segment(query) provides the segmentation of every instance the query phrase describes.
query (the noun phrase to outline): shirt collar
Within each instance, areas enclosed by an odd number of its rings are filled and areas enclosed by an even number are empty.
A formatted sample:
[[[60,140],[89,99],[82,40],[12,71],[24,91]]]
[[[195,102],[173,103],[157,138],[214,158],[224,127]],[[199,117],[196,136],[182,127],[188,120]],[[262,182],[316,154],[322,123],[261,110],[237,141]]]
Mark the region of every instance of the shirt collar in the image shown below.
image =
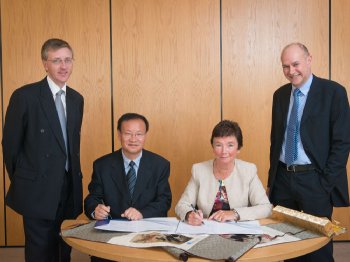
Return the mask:
[[[122,149],[122,155],[124,163],[124,167],[127,168],[132,160],[135,164],[138,169],[140,162],[142,155],[142,150],[141,152],[137,158],[133,160],[128,159],[125,155],[123,151]]]
[[[65,95],[66,93],[66,84],[61,88],[58,85],[54,83],[54,82],[48,75],[47,78],[48,84],[53,95],[55,97],[57,92],[61,90],[62,89],[64,92]]]
[[[300,87],[299,88],[299,89],[302,93],[304,96],[308,96],[307,95],[310,89],[313,78],[313,75],[311,74],[307,81]],[[296,88],[297,87],[292,86],[292,94]]]

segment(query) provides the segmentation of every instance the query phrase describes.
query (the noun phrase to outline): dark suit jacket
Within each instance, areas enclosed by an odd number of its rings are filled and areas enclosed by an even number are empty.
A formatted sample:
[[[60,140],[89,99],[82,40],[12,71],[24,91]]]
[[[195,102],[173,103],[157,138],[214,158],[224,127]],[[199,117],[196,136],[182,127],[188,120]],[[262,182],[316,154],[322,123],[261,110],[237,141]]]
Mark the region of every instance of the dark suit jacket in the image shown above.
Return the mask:
[[[137,174],[137,178],[132,200],[131,198],[127,184],[121,149],[105,156],[96,160],[93,165],[93,170],[92,179],[89,185],[89,194],[85,199],[85,213],[89,218],[94,211],[96,206],[104,201],[105,205],[110,206],[112,218],[120,218],[122,213],[131,206],[141,212],[144,218],[155,217],[162,217],[167,216],[167,212],[170,208],[171,204],[171,193],[170,186],[168,181],[170,169],[170,163],[162,157],[147,150],[143,150],[139,168]]]
[[[46,76],[42,81],[24,86],[14,91],[11,97],[7,111],[2,141],[4,160],[11,183],[6,198],[7,205],[22,215],[35,218],[54,219],[60,199],[61,189],[65,173],[65,162],[67,157],[63,137],[57,112],[51,90],[50,90]],[[67,86],[66,95],[67,129],[69,153],[70,173],[72,177],[74,197],[74,209],[71,217],[75,217],[82,212],[82,177],[80,165],[80,135],[83,112],[83,97],[77,92]]]
[[[350,119],[349,104],[345,88],[337,83],[329,80],[319,78],[314,76],[307,99],[303,113],[300,126],[300,135],[304,150],[319,174],[321,183],[325,191],[330,193],[332,205],[337,207],[349,205],[349,196],[348,189],[346,165],[349,154],[350,142]],[[291,91],[292,87],[290,83],[279,88],[274,94],[273,101],[270,156],[270,166],[268,184],[272,192],[285,131],[287,124],[287,118]]]

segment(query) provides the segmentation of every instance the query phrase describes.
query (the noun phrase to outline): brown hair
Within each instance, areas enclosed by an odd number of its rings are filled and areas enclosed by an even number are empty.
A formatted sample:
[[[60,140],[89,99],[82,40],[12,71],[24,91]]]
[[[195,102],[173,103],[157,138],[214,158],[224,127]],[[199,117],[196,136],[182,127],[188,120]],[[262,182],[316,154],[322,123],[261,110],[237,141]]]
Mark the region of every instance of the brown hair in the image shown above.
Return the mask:
[[[232,136],[236,137],[238,144],[238,149],[240,149],[243,145],[243,138],[242,131],[237,122],[232,121],[228,120],[223,120],[217,124],[214,128],[212,132],[211,140],[210,141],[213,146],[213,139],[217,137],[225,137]]]
[[[46,61],[48,58],[48,51],[52,50],[55,51],[62,48],[68,48],[72,53],[72,59],[73,57],[73,51],[70,45],[65,41],[61,39],[53,38],[52,39],[48,39],[43,45],[41,49],[41,58]]]

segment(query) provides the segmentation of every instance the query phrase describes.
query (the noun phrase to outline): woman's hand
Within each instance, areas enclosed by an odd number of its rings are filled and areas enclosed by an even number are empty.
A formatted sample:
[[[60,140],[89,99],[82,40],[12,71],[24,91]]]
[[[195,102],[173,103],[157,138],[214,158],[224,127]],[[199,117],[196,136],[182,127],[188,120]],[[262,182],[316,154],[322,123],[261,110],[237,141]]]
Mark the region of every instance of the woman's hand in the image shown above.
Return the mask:
[[[196,211],[198,212],[191,211],[186,214],[186,220],[188,224],[195,226],[199,226],[203,224],[203,212],[200,210]]]
[[[207,219],[211,220],[215,220],[219,222],[234,221],[238,221],[239,219],[239,215],[236,210],[219,210],[213,214]]]

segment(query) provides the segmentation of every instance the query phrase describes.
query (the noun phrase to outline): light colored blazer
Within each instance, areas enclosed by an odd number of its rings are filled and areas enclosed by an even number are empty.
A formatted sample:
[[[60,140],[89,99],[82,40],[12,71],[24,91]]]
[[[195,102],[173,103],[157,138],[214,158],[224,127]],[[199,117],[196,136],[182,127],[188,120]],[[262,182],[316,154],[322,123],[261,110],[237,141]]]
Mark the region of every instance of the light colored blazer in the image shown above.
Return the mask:
[[[272,207],[260,180],[257,174],[257,169],[255,165],[238,159],[236,159],[233,171],[224,181],[231,210],[234,209],[240,214],[240,220],[251,220],[263,218],[270,216]],[[203,162],[192,165],[192,176],[185,190],[175,208],[175,212],[179,216],[181,220],[184,220],[187,213],[192,210],[191,204],[203,211],[204,218],[208,218],[214,204],[215,198],[219,188],[219,181],[214,177],[213,168],[213,160]]]

